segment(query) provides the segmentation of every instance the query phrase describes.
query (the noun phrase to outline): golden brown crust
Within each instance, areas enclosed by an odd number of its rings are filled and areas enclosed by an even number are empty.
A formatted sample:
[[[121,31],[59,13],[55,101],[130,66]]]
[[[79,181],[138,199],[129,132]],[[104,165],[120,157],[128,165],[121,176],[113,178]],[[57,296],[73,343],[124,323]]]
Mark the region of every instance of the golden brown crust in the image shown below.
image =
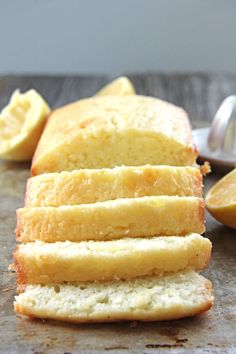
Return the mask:
[[[209,310],[210,310],[214,303],[214,290],[212,284],[213,283],[209,280],[205,278],[205,284],[204,284],[206,291],[209,295],[209,297],[210,297],[208,301],[199,313],[200,314]]]
[[[205,231],[204,222],[204,205],[201,198],[189,197],[167,197],[148,197],[123,199],[86,205],[74,206],[67,206],[55,208],[51,207],[22,208],[17,211],[17,223],[16,238],[22,242],[26,242],[37,240],[48,242],[64,241],[109,240],[125,237],[145,237],[158,235],[169,236],[176,234],[183,236],[190,233],[201,233]]]
[[[169,103],[154,98],[135,95],[136,96],[118,97],[104,97],[85,99],[68,105],[56,110],[51,114],[39,143],[32,162],[32,175],[36,175],[44,172],[54,172],[64,170],[87,167],[92,168],[87,160],[84,161],[83,156],[79,156],[78,150],[75,158],[75,150],[79,145],[81,149],[85,137],[91,142],[90,135],[92,131],[93,141],[95,134],[100,142],[102,138],[104,147],[106,139],[109,134],[113,137],[117,132],[121,133],[131,131],[134,139],[136,132],[142,132],[141,142],[143,137],[151,137],[156,148],[159,143],[154,141],[159,136],[166,136],[166,146],[169,146],[168,141],[174,143],[175,147],[180,147],[180,153],[175,153],[175,161],[168,163],[173,165],[194,165],[198,152],[193,143],[190,126],[187,114],[184,110]],[[112,167],[116,165],[130,165],[135,164],[137,157],[132,156],[128,157],[129,149],[126,145],[122,156],[112,156],[110,161],[103,162],[104,156],[101,157],[100,165],[96,156],[88,155],[96,160],[97,167]],[[153,165],[157,159],[156,164],[159,164],[160,154],[154,158],[149,156],[150,161],[145,160]],[[88,146],[86,142],[81,154],[88,154]],[[110,142],[106,142],[109,145],[105,151],[110,151]],[[54,158],[54,152],[56,157],[60,153],[61,159]],[[101,152],[93,150],[94,155]],[[142,158],[140,157],[139,165],[146,162],[141,163]],[[67,161],[70,155],[71,162]],[[179,163],[176,162],[176,155],[178,159]],[[122,151],[119,146],[119,151]]]
[[[204,199],[202,199],[199,205],[199,219],[201,225],[202,223],[204,230],[203,232],[205,232],[205,204]]]
[[[15,312],[22,315],[27,316],[31,318],[39,318],[47,320],[48,319],[57,320],[65,322],[76,323],[102,323],[115,322],[130,321],[151,322],[160,321],[177,320],[182,318],[186,318],[195,316],[200,315],[209,310],[210,310],[213,304],[210,302],[205,304],[194,311],[186,313],[179,314],[173,315],[175,316],[167,315],[159,318],[158,316],[151,316],[153,317],[146,316],[146,318],[138,318],[135,316],[130,316],[117,318],[105,317],[101,319],[90,319],[86,318],[82,319],[74,319],[70,317],[48,316],[49,317],[43,316],[37,316],[33,314],[25,309],[21,308],[20,304],[15,304],[14,307]]]
[[[24,308],[21,307],[18,303],[14,303],[14,311],[19,314],[33,318],[50,319],[73,323],[96,323],[111,322],[130,321],[151,322],[158,321],[175,320],[183,318],[191,317],[202,314],[207,311],[210,310],[213,305],[213,299],[209,299],[209,300],[193,310],[186,311],[181,313],[181,312],[173,314],[174,313],[167,313],[161,317],[157,315],[159,314],[148,315],[140,317],[131,313],[125,316],[107,317],[90,319],[88,318],[82,318],[62,317],[55,314],[54,316],[50,315],[46,316],[46,315],[42,316],[33,313]]]
[[[196,190],[196,196],[202,197],[203,181],[203,177],[201,173],[199,173],[197,177]]]
[[[18,216],[18,210],[16,210],[16,227],[15,229],[16,241],[20,241],[20,236],[22,228],[21,225],[21,221],[19,220],[21,220]]]
[[[131,167],[126,166],[109,169],[84,169],[67,172],[43,174],[39,176],[32,177],[28,179],[26,187],[25,200],[25,207],[35,207],[48,206],[57,207],[63,205],[72,205],[87,204],[122,198],[136,198],[146,196],[191,196],[202,197],[202,174],[198,168],[188,167],[156,166],[143,165],[145,166]]]
[[[19,246],[17,246],[15,252],[13,253],[14,267],[16,274],[17,287],[18,286],[20,286],[22,284],[26,284],[27,282],[27,280],[23,265],[23,264],[20,259],[19,254]]]
[[[24,206],[27,206],[29,198],[30,198],[30,178],[28,178],[25,186],[24,202]]]
[[[34,171],[34,168],[35,162],[38,158],[39,150],[39,146],[41,143],[41,139],[42,141],[44,131],[47,129],[49,122],[52,116],[52,113],[56,111],[54,110],[52,111],[51,111],[47,118],[46,122],[44,126],[44,129],[41,135],[36,148],[34,154],[32,158],[31,167],[31,175],[34,176],[36,171]]]
[[[207,256],[204,268],[207,268],[208,267],[211,260],[212,254],[212,252],[209,252],[208,257]]]
[[[26,293],[16,297],[15,307],[15,311],[22,314],[34,317],[56,319],[64,321],[79,323],[119,321],[125,320],[152,321],[170,320],[197,315],[210,309],[213,304],[214,300],[212,285],[210,281],[194,272],[188,273],[179,273],[166,277],[164,281],[162,277],[148,278],[148,283],[142,280],[136,280],[132,283],[121,282],[113,282],[105,286],[109,292],[109,296],[102,286],[96,285],[86,285],[80,282],[78,286],[62,285],[56,290],[53,284],[44,287],[38,286],[30,286],[26,288]],[[154,288],[147,287],[147,299],[143,302],[143,294],[145,294],[145,284],[150,285],[149,278],[152,282]],[[134,295],[134,300],[131,307],[129,301],[119,302],[128,295],[130,296]],[[100,304],[101,296],[106,298],[105,306],[101,308],[99,304],[97,307],[96,298]],[[83,290],[91,290],[80,298],[81,291],[81,285]],[[174,291],[173,298],[168,296],[168,291]],[[156,297],[153,291],[157,284],[157,290]],[[159,285],[166,289],[167,293],[160,288]],[[64,303],[65,299],[65,306],[60,307],[60,303]],[[54,305],[54,295],[57,301]],[[71,304],[72,299],[73,307],[66,305]],[[89,293],[92,297],[90,302]],[[85,297],[88,301],[86,305]],[[149,300],[150,295],[151,304]]]
[[[208,264],[211,252],[211,242],[206,238],[194,234],[184,237],[172,236],[147,239],[126,239],[117,241],[73,243],[68,242],[62,243],[54,243],[50,245],[37,242],[20,246],[15,256],[17,276],[18,283],[39,284],[58,284],[66,282],[73,283],[80,282],[103,281],[110,281],[118,279],[132,279],[138,277],[157,275],[160,276],[181,271],[188,269],[201,270]]]
[[[17,294],[23,293],[25,291],[26,285],[27,284],[17,284],[17,289],[16,287]]]

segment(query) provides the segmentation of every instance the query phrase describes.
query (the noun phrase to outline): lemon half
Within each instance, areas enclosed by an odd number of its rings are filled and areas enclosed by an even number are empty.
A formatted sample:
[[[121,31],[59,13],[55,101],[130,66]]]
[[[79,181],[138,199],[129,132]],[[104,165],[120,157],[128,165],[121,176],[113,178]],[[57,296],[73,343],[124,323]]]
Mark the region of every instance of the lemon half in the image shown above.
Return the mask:
[[[232,228],[236,229],[236,168],[234,170],[227,174],[212,187],[208,192],[205,199],[206,207],[212,216],[220,222]]]
[[[30,160],[32,157],[44,127],[47,117],[50,112],[50,108],[42,97],[34,90],[32,89],[24,93],[20,93],[19,90],[15,91],[11,97],[9,104],[4,108],[0,114],[0,157],[7,160],[23,161]]]
[[[135,89],[131,82],[127,77],[123,76],[116,79],[102,88],[102,89],[97,92],[95,96],[105,96],[112,95],[121,96],[134,95],[136,94]]]

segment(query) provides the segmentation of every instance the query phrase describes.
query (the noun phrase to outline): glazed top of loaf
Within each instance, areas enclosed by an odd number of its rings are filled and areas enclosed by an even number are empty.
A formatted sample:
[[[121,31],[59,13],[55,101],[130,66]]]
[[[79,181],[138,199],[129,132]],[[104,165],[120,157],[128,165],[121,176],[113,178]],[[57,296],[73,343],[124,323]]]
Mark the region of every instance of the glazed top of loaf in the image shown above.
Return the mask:
[[[108,96],[104,97],[83,99],[54,110],[50,116],[47,124],[38,146],[37,155],[48,152],[78,135],[85,136],[90,133],[102,130],[108,131],[139,130],[149,132],[153,134],[158,133],[173,139],[179,143],[188,146],[193,146],[192,136],[187,113],[181,108],[167,102],[151,97],[135,95],[126,97]]]

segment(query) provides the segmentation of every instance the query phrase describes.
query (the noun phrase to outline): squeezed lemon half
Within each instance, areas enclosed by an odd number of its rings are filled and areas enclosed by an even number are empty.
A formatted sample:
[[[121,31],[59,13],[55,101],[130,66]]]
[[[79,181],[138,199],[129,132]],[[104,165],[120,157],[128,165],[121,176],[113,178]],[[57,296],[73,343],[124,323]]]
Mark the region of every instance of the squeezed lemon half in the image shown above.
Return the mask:
[[[21,161],[26,161],[31,159],[33,155],[42,132],[47,118],[50,112],[50,108],[40,94],[32,89],[24,93],[20,93],[20,90],[15,91],[11,97],[8,105],[4,108],[0,114],[0,158],[8,160]],[[100,96],[115,95],[119,96],[134,95],[135,91],[134,87],[127,77],[120,77],[107,85],[97,92],[96,96]]]
[[[22,93],[18,90],[12,94],[9,104],[4,108],[0,114],[0,157],[7,160],[22,161],[30,160],[32,157],[42,132],[48,115],[50,112],[50,108],[40,94],[32,89],[24,93]]]
[[[102,89],[97,92],[95,96],[105,96],[112,95],[121,96],[134,95],[136,94],[135,89],[131,82],[130,81],[127,77],[123,76],[116,79],[102,88]]]
[[[208,192],[205,199],[206,207],[212,216],[220,222],[232,228],[236,229],[236,168],[234,170],[227,174],[212,187]]]

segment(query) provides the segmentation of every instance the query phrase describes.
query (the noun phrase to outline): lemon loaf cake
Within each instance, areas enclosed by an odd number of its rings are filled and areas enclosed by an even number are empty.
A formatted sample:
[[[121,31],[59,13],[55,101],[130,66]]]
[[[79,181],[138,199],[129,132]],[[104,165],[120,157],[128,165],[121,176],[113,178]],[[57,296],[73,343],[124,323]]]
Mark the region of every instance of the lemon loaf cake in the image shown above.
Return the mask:
[[[127,238],[119,240],[107,241],[64,242],[46,243],[39,241],[23,244],[18,247],[14,255],[15,265],[15,269],[17,273],[18,285],[26,283],[32,284],[39,283],[43,284],[52,283],[110,280],[119,279],[127,279],[140,276],[153,275],[164,275],[162,274],[188,269],[200,270],[207,266],[211,253],[211,243],[208,239],[196,234],[192,234],[185,237],[171,236],[147,238]]]
[[[16,234],[18,241],[26,242],[37,240],[48,242],[62,241],[105,240],[116,239],[122,237],[145,237],[157,235],[185,235],[189,233],[200,233],[204,232],[204,203],[202,198],[192,197],[161,196],[130,198],[89,204],[85,204],[70,206],[22,208],[17,210],[17,223]]]
[[[145,164],[158,165],[190,166],[195,165],[197,151],[193,143],[188,117],[184,110],[169,103],[150,97],[134,95],[124,97],[112,96],[84,99],[55,110],[50,116],[37,148],[32,164],[32,176],[48,172],[70,171],[75,169],[88,168],[107,168],[124,165],[129,166],[140,166]]]
[[[155,166],[146,165],[139,167],[129,167],[125,166],[108,169],[85,169],[68,172],[52,173],[39,175],[28,179],[26,188],[25,203],[25,207],[48,206],[73,205],[86,204],[111,200],[122,198],[133,198],[147,196],[167,195],[180,196],[202,196],[202,174],[198,168],[190,167]]]
[[[108,282],[80,283],[75,285],[29,285],[25,287],[24,292],[16,296],[14,306],[16,312],[22,314],[32,317],[47,318],[72,322],[101,322],[129,320],[151,321],[176,319],[196,315],[210,309],[213,303],[212,287],[211,282],[193,271],[192,271],[159,277],[155,276],[123,281],[119,280]]]

